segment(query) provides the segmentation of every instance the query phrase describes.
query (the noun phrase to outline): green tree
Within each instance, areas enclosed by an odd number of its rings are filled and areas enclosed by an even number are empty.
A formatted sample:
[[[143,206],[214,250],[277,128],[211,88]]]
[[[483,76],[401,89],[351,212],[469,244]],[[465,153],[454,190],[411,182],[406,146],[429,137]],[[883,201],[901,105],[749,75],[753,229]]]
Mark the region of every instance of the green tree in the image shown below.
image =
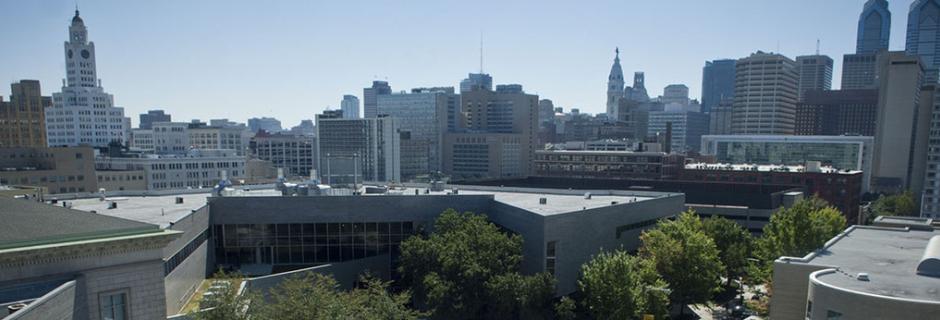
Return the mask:
[[[871,204],[871,215],[873,219],[876,216],[913,216],[916,214],[917,210],[913,195],[909,190],[902,193],[891,195],[882,195],[875,201]]]
[[[768,282],[772,271],[773,261],[782,256],[801,257],[821,247],[830,239],[845,229],[846,220],[841,211],[814,197],[799,201],[789,208],[780,209],[772,215],[770,221],[763,229],[763,235],[756,241],[755,254],[761,263],[755,266],[752,272],[758,279]]]
[[[482,215],[447,210],[435,221],[434,232],[427,237],[413,236],[402,242],[399,271],[405,284],[411,287],[418,304],[433,311],[434,317],[452,319],[481,318],[528,318],[551,312],[551,298],[554,291],[554,278],[546,274],[523,276],[518,274],[522,259],[522,236],[504,233]]]
[[[719,291],[721,286],[721,276],[724,272],[724,267],[719,258],[719,252],[713,240],[702,231],[703,223],[695,213],[690,211],[681,214],[675,221],[661,220],[656,227],[645,232],[641,235],[642,245],[640,249],[641,257],[651,260],[656,270],[669,285],[671,291],[669,296],[670,300],[678,303],[684,311],[684,305],[691,303],[704,303],[711,299],[713,295]]]
[[[225,287],[216,295],[210,298],[203,294],[203,301],[197,309],[190,313],[190,317],[195,320],[249,320],[251,316],[248,311],[252,301],[257,301],[259,296],[253,293],[249,293],[239,294],[239,288],[233,284],[242,276],[237,274],[229,273],[220,270],[213,277],[215,281],[230,283]]]
[[[712,216],[711,218],[703,220],[703,231],[714,241],[716,246],[719,251],[719,257],[722,263],[725,267],[725,274],[728,285],[732,284],[733,280],[745,274],[748,266],[748,260],[751,256],[752,237],[750,233],[738,224],[730,220],[717,216]]]
[[[575,301],[567,296],[562,296],[559,300],[554,307],[556,320],[573,320],[577,319],[577,306]]]
[[[603,252],[582,266],[582,275],[578,282],[579,289],[583,298],[583,305],[592,318],[601,319],[612,319],[639,318],[646,314],[653,314],[660,318],[665,317],[668,310],[667,283],[655,272],[655,266],[647,260],[632,256],[621,250],[611,252]]]

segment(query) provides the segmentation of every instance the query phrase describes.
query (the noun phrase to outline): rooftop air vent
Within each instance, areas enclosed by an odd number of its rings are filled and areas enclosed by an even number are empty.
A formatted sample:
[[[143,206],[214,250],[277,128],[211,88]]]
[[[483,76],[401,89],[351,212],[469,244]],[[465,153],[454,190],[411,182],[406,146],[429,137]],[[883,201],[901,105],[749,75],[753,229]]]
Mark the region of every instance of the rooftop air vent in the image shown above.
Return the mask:
[[[108,205],[107,209],[116,209],[117,207],[117,203],[115,202],[109,202]]]
[[[184,202],[184,201],[183,197],[176,197],[175,199],[175,203],[178,204],[183,204]]]
[[[592,197],[591,193],[589,192],[588,192],[584,194],[584,199],[591,199]]]
[[[870,280],[869,275],[868,273],[858,273],[856,277],[857,280],[862,281],[868,281]]]
[[[916,269],[917,274],[927,276],[936,277],[940,277],[940,235],[934,236],[929,240],[922,257]]]
[[[547,198],[543,197],[539,198],[539,203],[540,205],[544,205],[547,204]]]

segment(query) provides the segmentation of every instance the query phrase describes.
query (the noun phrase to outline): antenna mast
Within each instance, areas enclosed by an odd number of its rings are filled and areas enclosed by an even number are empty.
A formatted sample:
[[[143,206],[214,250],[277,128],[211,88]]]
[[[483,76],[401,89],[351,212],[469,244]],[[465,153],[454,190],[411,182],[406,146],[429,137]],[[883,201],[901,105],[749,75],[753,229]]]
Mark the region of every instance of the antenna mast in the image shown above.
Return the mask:
[[[483,33],[481,29],[480,36],[480,73],[483,74]]]
[[[816,55],[818,56],[820,53],[820,39],[817,38],[816,45]]]

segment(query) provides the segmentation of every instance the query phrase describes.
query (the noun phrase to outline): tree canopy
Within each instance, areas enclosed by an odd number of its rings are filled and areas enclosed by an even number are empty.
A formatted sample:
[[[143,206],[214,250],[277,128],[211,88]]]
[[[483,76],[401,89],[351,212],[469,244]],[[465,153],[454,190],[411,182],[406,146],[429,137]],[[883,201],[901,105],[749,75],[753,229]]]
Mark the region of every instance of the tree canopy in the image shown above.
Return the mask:
[[[649,261],[631,255],[621,250],[611,252],[603,252],[582,266],[582,275],[578,282],[579,289],[583,298],[583,305],[592,318],[599,319],[611,319],[640,318],[645,314],[651,314],[661,318],[666,316],[669,304],[667,283],[656,273],[655,266]]]
[[[821,247],[830,239],[845,229],[846,219],[839,210],[829,205],[823,200],[814,197],[799,201],[789,208],[781,208],[771,216],[770,222],[764,226],[762,237],[757,240],[755,251],[756,256],[761,260],[761,265],[753,272],[765,281],[769,280],[773,261],[782,256],[801,257]]]
[[[913,195],[909,190],[902,193],[891,195],[882,195],[875,201],[871,205],[871,216],[913,216],[916,214],[917,210]]]
[[[717,216],[713,216],[702,221],[703,231],[714,241],[716,246],[719,251],[719,259],[725,267],[725,274],[729,284],[735,279],[745,274],[748,266],[748,260],[751,256],[752,236],[748,231],[735,222],[725,218]]]

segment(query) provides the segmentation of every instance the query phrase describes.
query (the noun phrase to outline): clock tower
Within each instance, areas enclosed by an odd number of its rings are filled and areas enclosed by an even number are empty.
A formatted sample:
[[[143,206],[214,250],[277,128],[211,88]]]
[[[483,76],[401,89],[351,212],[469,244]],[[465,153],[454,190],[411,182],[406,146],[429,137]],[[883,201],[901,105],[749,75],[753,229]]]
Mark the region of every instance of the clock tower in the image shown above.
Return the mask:
[[[606,114],[609,119],[618,119],[619,103],[624,95],[624,82],[622,69],[620,64],[619,53],[619,48],[615,48],[615,58],[608,79],[607,100],[607,104]]]
[[[65,51],[67,75],[67,87],[98,87],[98,82],[96,74],[95,57],[95,50],[94,43],[87,41],[87,30],[82,19],[80,17],[77,9],[69,27],[69,41],[65,42],[64,47]]]

